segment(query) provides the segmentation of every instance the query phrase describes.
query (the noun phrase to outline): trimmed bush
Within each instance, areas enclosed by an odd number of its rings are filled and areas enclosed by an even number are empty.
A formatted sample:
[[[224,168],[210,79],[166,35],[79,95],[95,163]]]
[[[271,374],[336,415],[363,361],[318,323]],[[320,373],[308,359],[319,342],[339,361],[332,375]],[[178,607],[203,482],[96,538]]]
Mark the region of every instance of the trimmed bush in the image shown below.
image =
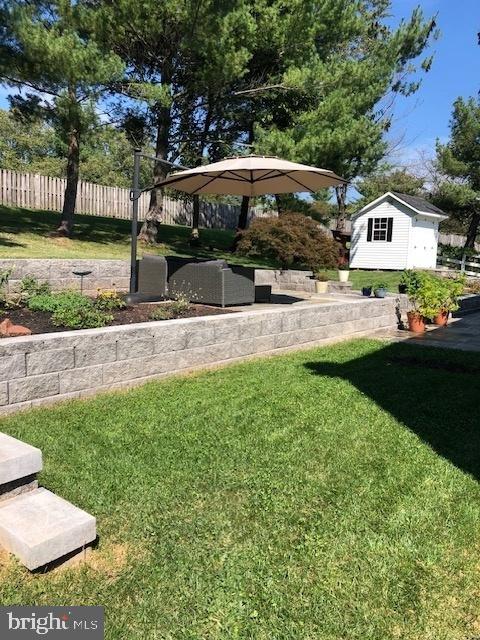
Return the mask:
[[[340,245],[326,234],[319,224],[311,218],[295,213],[286,213],[276,218],[259,218],[254,220],[248,229],[239,234],[236,250],[238,254],[253,257],[267,257],[278,261],[282,268],[290,268],[294,266],[298,266],[313,270],[333,268],[337,267],[340,254]]]
[[[62,326],[73,329],[102,327],[107,325],[113,320],[113,316],[107,313],[102,309],[98,309],[90,298],[76,291],[67,291],[69,290],[56,293],[46,293],[34,295],[27,300],[27,307],[34,311],[40,311],[47,312],[52,314],[51,321],[56,326]]]

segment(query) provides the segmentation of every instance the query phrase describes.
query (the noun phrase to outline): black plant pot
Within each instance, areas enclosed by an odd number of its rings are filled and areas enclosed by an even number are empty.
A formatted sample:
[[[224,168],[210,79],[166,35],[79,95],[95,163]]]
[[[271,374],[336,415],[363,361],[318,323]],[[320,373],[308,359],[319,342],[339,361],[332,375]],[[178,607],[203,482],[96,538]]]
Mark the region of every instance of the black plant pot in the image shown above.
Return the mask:
[[[362,295],[366,297],[370,297],[372,292],[372,287],[363,287],[362,290]]]
[[[406,294],[407,292],[407,285],[403,284],[399,284],[398,287],[398,292],[401,294]]]

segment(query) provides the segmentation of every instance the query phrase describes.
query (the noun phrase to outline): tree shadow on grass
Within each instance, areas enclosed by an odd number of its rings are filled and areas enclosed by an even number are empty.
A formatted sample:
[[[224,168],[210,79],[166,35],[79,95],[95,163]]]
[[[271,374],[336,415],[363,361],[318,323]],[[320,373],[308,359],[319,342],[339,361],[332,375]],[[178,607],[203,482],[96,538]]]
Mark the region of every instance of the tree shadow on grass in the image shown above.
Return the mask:
[[[27,233],[44,237],[48,237],[55,231],[59,221],[59,213],[47,211],[35,211],[14,207],[0,207],[0,232],[12,234]],[[91,216],[77,215],[75,220],[74,239],[103,244],[109,244],[113,242],[127,242],[130,237],[130,224],[128,220],[120,220]]]
[[[416,346],[404,344],[390,344],[372,353],[342,363],[320,361],[306,363],[306,367],[315,375],[341,378],[348,381],[380,407],[385,410],[419,437],[440,455],[476,479],[480,480],[480,428],[479,424],[480,394],[480,354]]]

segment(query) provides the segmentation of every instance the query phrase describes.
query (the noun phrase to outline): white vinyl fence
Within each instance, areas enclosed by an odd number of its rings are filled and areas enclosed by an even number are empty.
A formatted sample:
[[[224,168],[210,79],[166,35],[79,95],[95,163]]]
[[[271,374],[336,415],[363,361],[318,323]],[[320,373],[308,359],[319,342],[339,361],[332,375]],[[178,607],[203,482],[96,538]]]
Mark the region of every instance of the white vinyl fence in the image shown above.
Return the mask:
[[[0,169],[0,204],[45,210],[62,211],[66,179]],[[124,219],[131,219],[132,204],[129,199],[130,189],[106,186],[80,180],[77,194],[76,213]],[[235,228],[238,220],[239,206],[207,202],[201,200],[200,209],[200,226],[210,228]],[[170,224],[191,225],[192,217],[192,201],[175,200],[164,196],[163,204],[164,210],[163,223]],[[142,193],[139,202],[139,218],[143,219],[148,209],[150,193]],[[258,216],[269,215],[260,209],[254,209],[251,214]]]
[[[463,260],[445,257],[440,255],[437,258],[437,264],[446,267],[450,269],[459,270],[469,276],[480,277],[480,256],[472,256],[466,257],[465,255]]]

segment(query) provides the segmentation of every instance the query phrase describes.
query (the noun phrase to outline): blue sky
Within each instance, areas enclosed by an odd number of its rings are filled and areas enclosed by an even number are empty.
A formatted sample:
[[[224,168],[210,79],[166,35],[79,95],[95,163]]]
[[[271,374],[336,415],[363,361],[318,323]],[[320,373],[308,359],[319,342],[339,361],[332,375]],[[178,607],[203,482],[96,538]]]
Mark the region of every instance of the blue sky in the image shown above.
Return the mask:
[[[476,95],[480,88],[480,47],[477,43],[477,33],[480,29],[480,0],[392,0],[392,21],[397,22],[403,17],[408,17],[416,5],[422,8],[426,16],[438,15],[438,23],[441,33],[440,39],[433,43],[431,50],[434,54],[434,61],[431,71],[424,76],[421,88],[415,95],[405,99],[399,98],[396,102],[390,139],[397,145],[390,159],[392,163],[400,165],[415,163],[419,149],[433,154],[436,137],[446,140],[449,132],[449,120],[453,101],[456,97]],[[7,107],[6,90],[0,87],[0,107]]]
[[[441,32],[440,39],[433,43],[431,49],[434,54],[434,61],[431,71],[423,76],[422,88],[412,97],[398,100],[395,109],[395,117],[391,135],[392,140],[403,139],[391,160],[400,164],[415,161],[419,149],[433,153],[436,138],[447,139],[449,132],[449,122],[453,101],[459,96],[476,96],[480,88],[480,47],[477,43],[477,33],[480,29],[480,0],[393,0],[393,19],[397,20],[404,16],[408,16],[416,6],[420,6],[428,17],[438,13],[437,22]]]

